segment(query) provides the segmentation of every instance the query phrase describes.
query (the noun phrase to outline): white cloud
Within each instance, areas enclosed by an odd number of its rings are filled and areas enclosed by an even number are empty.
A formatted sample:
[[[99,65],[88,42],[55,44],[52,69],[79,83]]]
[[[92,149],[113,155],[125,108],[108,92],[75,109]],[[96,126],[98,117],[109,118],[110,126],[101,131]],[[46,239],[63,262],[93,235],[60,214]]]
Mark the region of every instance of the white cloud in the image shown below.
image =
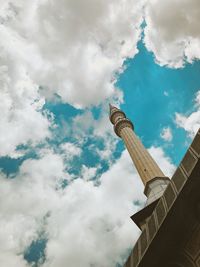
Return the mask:
[[[73,137],[77,139],[79,143],[83,143],[89,137],[102,142],[103,143],[103,147],[101,149],[93,144],[92,144],[88,147],[93,153],[97,153],[100,158],[100,159],[105,160],[110,164],[113,160],[113,152],[115,149],[116,145],[119,140],[115,134],[113,130],[112,124],[110,123],[108,113],[108,105],[106,105],[102,107],[101,112],[98,119],[95,119],[93,114],[92,113],[92,112],[87,110],[80,115],[77,115],[77,116],[73,118],[73,121],[71,129]]]
[[[94,178],[95,178],[97,170],[98,170],[98,167],[88,167],[85,165],[83,165],[81,171],[81,175],[84,180],[88,181]]]
[[[55,204],[59,202],[59,191],[56,189],[59,188],[59,181],[67,176],[63,173],[64,166],[61,157],[49,151],[46,155],[38,159],[27,160],[23,163],[17,176],[13,179],[8,179],[1,174],[0,179],[1,186],[0,189],[0,248],[0,265],[7,267],[8,266],[26,266],[25,261],[23,261],[23,253],[27,247],[31,244],[32,240],[36,240],[41,229],[43,218],[47,213],[53,209]],[[16,261],[16,265],[12,265],[14,261]],[[6,260],[5,255],[10,257]]]
[[[194,137],[200,127],[200,110],[198,110],[192,113],[188,116],[186,116],[182,114],[176,113],[175,116],[175,121],[178,127],[182,128],[187,132],[192,139]]]
[[[0,265],[7,267],[23,267],[28,265],[23,258],[23,253],[33,240],[37,239],[41,229],[45,229],[48,239],[46,251],[47,262],[44,263],[43,267],[63,267],[67,265],[75,267],[102,266],[115,266],[116,262],[122,263],[122,258],[138,237],[138,230],[129,217],[139,208],[137,203],[144,204],[143,186],[134,169],[127,152],[123,152],[121,157],[113,165],[111,159],[117,140],[112,131],[110,123],[104,109],[98,120],[88,110],[75,118],[69,131],[80,142],[76,144],[67,142],[59,147],[61,156],[48,149],[39,150],[37,159],[29,159],[24,161],[14,179],[8,179],[1,173],[0,180]],[[84,1],[64,0],[59,1],[0,0],[2,7],[0,11],[0,61],[2,66],[0,70],[1,101],[0,106],[1,117],[0,122],[0,155],[19,156],[16,147],[21,144],[38,144],[50,136],[49,128],[53,126],[54,121],[42,112],[46,98],[51,98],[54,93],[59,94],[63,101],[78,107],[85,107],[98,104],[109,98],[122,101],[122,93],[114,87],[117,72],[121,72],[125,58],[134,56],[137,52],[136,43],[140,39],[143,1],[129,0],[112,1],[88,0]],[[75,156],[82,156],[80,146],[89,135],[102,140],[105,147],[96,151],[102,159],[110,160],[110,169],[100,177],[98,187],[90,180],[95,176],[98,167],[91,168],[83,167],[81,177],[75,180],[69,173],[64,172],[70,160]],[[172,172],[173,166],[160,148],[149,149],[168,176]],[[66,188],[62,188],[62,180],[67,180],[69,184]],[[43,218],[48,215],[44,226]]]
[[[0,121],[0,156],[16,156],[15,148],[19,145],[28,143],[35,144],[43,140],[50,135],[49,128],[51,125],[51,121],[48,120],[46,115],[41,113],[41,108],[43,105],[45,100],[39,96],[38,92],[38,88],[28,77],[25,73],[23,68],[19,68],[21,67],[16,65],[11,66],[11,62],[8,63],[10,64],[9,68],[3,65],[0,70],[0,81],[1,91],[0,95],[1,97],[0,110],[1,114]]]
[[[63,190],[58,188],[58,184],[64,175],[63,168],[62,158],[50,152],[42,157],[38,160],[28,160],[24,162],[20,169],[19,173],[15,179],[8,180],[2,176],[1,179],[0,198],[1,202],[0,209],[2,216],[0,219],[0,236],[3,244],[2,253],[10,253],[10,258],[7,263],[17,257],[19,262],[23,252],[31,242],[31,240],[36,239],[38,233],[42,226],[41,220],[48,212],[50,215],[46,222],[46,226],[45,230],[48,236],[47,257],[47,261],[43,266],[64,266],[67,264],[75,267],[82,266],[88,266],[93,263],[96,266],[101,266],[103,261],[106,265],[113,266],[117,261],[121,262],[121,256],[131,244],[137,235],[134,226],[129,217],[134,210],[133,199],[137,200],[138,193],[134,196],[134,175],[131,174],[132,165],[128,159],[127,154],[123,154],[122,158],[106,173],[102,176],[100,186],[96,186],[91,182],[86,181],[88,176],[74,181]],[[99,252],[95,253],[98,246]],[[126,177],[125,181],[122,177]]]
[[[199,90],[196,94],[195,99],[195,104],[196,110],[190,114],[189,115],[185,115],[178,113],[175,114],[175,121],[177,126],[182,128],[187,132],[192,139],[194,137],[200,127],[200,92]]]
[[[22,165],[15,179],[6,179],[2,174],[0,178],[1,185],[0,190],[0,244],[2,244],[0,256],[0,263],[4,266],[14,266],[12,262],[16,261],[16,266],[26,266],[24,261],[22,255],[26,248],[30,245],[31,241],[36,239],[43,228],[48,238],[46,253],[46,262],[41,266],[48,267],[62,267],[66,266],[83,267],[87,267],[93,264],[94,267],[107,266],[114,267],[117,262],[122,263],[126,254],[128,248],[131,248],[138,237],[139,231],[129,217],[139,209],[138,203],[143,204],[145,200],[142,183],[137,175],[127,151],[124,151],[121,156],[111,168],[100,177],[100,183],[97,187],[92,181],[88,181],[88,174],[82,179],[70,180],[69,174],[63,172],[64,168],[63,160],[61,156],[47,150],[41,154],[39,159],[26,160]],[[150,152],[167,175],[172,172],[173,167],[161,148],[151,147]],[[64,189],[59,186],[60,182],[64,179],[71,181],[68,186]],[[48,214],[45,221],[45,225],[43,218]],[[4,255],[9,255],[8,260]]]
[[[64,158],[68,160],[71,159],[73,159],[74,156],[80,156],[82,152],[82,149],[80,147],[73,143],[67,142],[60,144],[60,148]]]
[[[142,9],[143,1],[127,0],[121,0],[117,2],[112,0],[104,2],[100,0],[90,1],[92,0],[83,1],[64,0],[58,1],[39,1],[12,0],[4,2],[0,17],[2,23],[0,28],[1,46],[3,53],[8,53],[12,59],[14,64],[19,61],[33,81],[43,86],[45,96],[52,96],[53,92],[59,94],[62,98],[62,100],[78,107],[82,107],[98,103],[115,94],[114,84],[116,72],[121,70],[124,60],[128,57],[133,57],[137,52],[136,44],[140,36],[140,25],[142,21]]]
[[[0,262],[2,266],[9,267],[26,267],[28,266],[26,262],[23,258],[23,255],[13,255],[12,253],[6,252],[3,251],[3,252],[4,253],[0,252]]]
[[[152,147],[148,149],[149,152],[154,159],[157,163],[160,168],[164,173],[167,177],[171,177],[173,174],[175,170],[176,166],[173,164],[168,156],[166,156],[162,148],[160,147],[156,147],[152,146]]]
[[[129,217],[136,211],[138,207],[133,205],[134,201],[144,202],[144,197],[142,194],[142,184],[135,174],[132,164],[127,152],[124,152],[122,156],[107,172],[103,174],[100,180],[101,184],[95,187],[92,182],[88,182],[79,179],[75,181],[67,188],[65,193],[59,206],[49,219],[49,230],[50,240],[47,247],[47,262],[43,265],[52,267],[57,266],[63,266],[68,265],[76,267],[80,266],[87,267],[93,264],[95,266],[115,266],[117,262],[122,262],[122,255],[126,252],[127,248],[131,247],[134,241],[138,236],[138,230]]]
[[[147,1],[146,8],[146,12],[145,19],[147,25],[145,29],[145,43],[148,49],[153,52],[156,58],[157,62],[161,65],[167,65],[171,67],[177,68],[183,66],[185,61],[191,62],[196,59],[200,59],[200,33],[199,24],[200,8],[200,4],[198,0],[193,0],[189,1],[185,0],[182,1],[178,0],[158,1],[160,0],[151,0]]]
[[[173,137],[172,132],[170,127],[165,127],[164,129],[163,127],[161,134],[160,135],[162,139],[168,142],[172,141]]]
[[[52,126],[52,121],[41,112],[47,98],[52,98],[55,93],[61,96],[62,101],[77,107],[86,107],[92,105],[96,105],[109,98],[121,98],[122,93],[114,87],[117,73],[122,72],[124,60],[129,57],[133,57],[137,52],[136,45],[141,33],[140,25],[142,21],[142,9],[143,1],[129,0],[121,0],[117,2],[112,0],[104,2],[97,0],[93,1],[89,0],[83,2],[70,0],[52,1],[11,0],[1,1],[0,20],[0,61],[1,65],[0,72],[1,101],[0,106],[1,116],[0,125],[0,155],[16,157],[22,155],[14,149],[21,144],[36,144],[44,141],[46,137],[50,137],[49,127]]]
[[[15,20],[16,15],[18,11],[10,1],[1,1],[2,8],[0,12],[0,36],[1,40],[0,51],[0,88],[1,90],[0,95],[1,99],[0,108],[1,115],[0,122],[0,156],[5,156],[7,155],[17,157],[19,153],[14,150],[18,145],[30,143],[34,145],[44,140],[45,138],[50,136],[49,128],[51,123],[44,114],[42,114],[41,110],[46,100],[39,93],[39,88],[36,82],[31,79],[25,63],[25,59],[34,65],[34,58],[31,57],[34,52],[34,47],[30,44],[28,45],[23,37],[18,34],[9,24],[9,21]],[[13,24],[17,24],[16,20]]]

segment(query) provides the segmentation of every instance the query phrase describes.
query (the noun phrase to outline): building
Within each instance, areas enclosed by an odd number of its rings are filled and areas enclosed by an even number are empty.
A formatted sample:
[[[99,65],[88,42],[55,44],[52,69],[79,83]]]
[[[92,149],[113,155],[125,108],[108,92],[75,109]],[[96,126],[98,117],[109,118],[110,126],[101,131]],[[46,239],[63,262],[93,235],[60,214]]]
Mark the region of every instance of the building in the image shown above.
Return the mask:
[[[180,164],[171,179],[165,176],[159,167],[150,155],[134,132],[134,127],[130,120],[126,118],[124,112],[110,104],[110,120],[114,127],[115,133],[122,138],[144,185],[144,193],[147,198],[145,207],[131,217],[141,230],[141,234],[132,251],[124,267],[200,267],[200,129],[198,132]]]

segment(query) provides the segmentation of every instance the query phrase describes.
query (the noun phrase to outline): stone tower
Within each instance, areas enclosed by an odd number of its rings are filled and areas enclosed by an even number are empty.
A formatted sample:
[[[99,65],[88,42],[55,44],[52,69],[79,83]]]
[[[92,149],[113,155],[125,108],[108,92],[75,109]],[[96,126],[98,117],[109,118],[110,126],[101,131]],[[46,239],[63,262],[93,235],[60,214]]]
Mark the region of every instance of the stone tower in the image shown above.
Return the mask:
[[[119,109],[115,107],[110,104],[110,121],[114,126],[114,130],[117,135],[122,138],[124,142],[132,160],[138,172],[143,183],[145,188],[144,193],[147,197],[146,207],[147,206],[149,207],[145,211],[147,213],[140,218],[136,218],[136,223],[141,227],[150,213],[154,205],[152,204],[160,198],[169,182],[169,178],[165,176],[157,164],[145,148],[139,139],[136,135],[134,131],[134,127],[131,121],[127,119],[125,113]]]
[[[125,267],[200,267],[200,129],[197,133],[191,145],[188,149],[183,159],[171,179],[166,177],[135,134],[133,124],[126,117],[123,111],[111,105],[110,106],[110,119],[114,127],[115,133],[122,138],[145,187],[144,193],[147,197],[146,205],[143,209],[132,216],[133,221],[141,228],[141,234],[124,266]]]

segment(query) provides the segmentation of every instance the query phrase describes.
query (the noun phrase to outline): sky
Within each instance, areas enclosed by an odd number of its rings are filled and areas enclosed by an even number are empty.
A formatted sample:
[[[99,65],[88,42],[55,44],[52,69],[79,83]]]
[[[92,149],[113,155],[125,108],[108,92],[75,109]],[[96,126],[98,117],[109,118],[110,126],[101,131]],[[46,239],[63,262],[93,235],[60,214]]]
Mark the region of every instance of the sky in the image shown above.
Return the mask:
[[[150,0],[59,0],[0,0],[0,158],[0,266],[8,267],[122,267],[141,232],[131,220],[131,216],[145,205],[144,187],[121,140],[115,135],[109,119],[108,103],[112,103],[123,110],[134,125],[136,133],[167,177],[171,177],[191,142],[200,125],[200,31],[199,27],[200,7],[199,0],[170,0],[166,1]]]

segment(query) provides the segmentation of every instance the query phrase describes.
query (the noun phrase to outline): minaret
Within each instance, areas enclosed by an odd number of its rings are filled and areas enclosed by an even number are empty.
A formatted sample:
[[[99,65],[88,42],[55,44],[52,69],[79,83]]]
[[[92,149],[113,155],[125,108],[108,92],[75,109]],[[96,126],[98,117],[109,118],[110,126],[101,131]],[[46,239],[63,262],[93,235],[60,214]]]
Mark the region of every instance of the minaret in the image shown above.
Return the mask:
[[[124,142],[134,164],[136,168],[145,187],[144,192],[147,197],[146,207],[153,203],[157,203],[158,200],[162,195],[165,189],[169,182],[169,178],[166,177],[157,164],[145,148],[139,139],[134,132],[134,127],[131,121],[127,119],[125,113],[119,109],[115,107],[110,104],[110,121],[114,126],[114,130],[117,135],[122,138]],[[148,216],[151,211],[147,211],[145,216],[139,216],[144,219],[144,217]],[[152,209],[155,205],[151,205]]]

